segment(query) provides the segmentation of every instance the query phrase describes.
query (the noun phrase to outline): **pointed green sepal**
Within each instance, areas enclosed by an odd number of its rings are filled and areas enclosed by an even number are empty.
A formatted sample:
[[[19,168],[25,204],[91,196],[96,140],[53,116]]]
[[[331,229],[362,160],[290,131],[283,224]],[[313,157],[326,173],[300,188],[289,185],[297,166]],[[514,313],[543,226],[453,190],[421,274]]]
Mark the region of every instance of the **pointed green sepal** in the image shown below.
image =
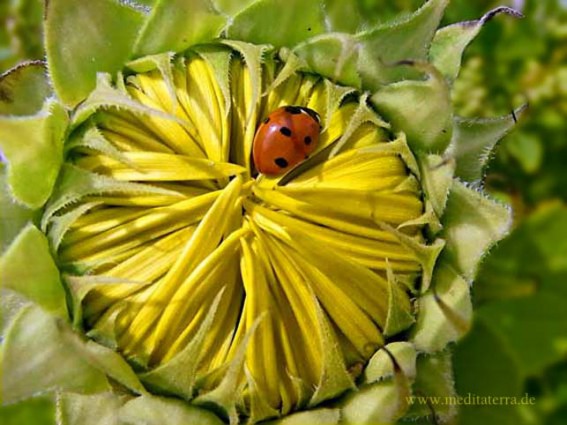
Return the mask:
[[[88,98],[77,107],[72,116],[71,123],[71,129],[75,129],[93,115],[97,110],[107,107],[114,107],[126,110],[139,115],[150,115],[178,122],[182,122],[179,118],[167,112],[146,106],[137,101],[132,99],[127,93],[125,93],[118,82],[116,89],[113,84],[110,74],[100,73],[96,77],[96,88],[89,94]]]
[[[406,60],[423,60],[427,58],[428,49],[449,0],[430,0],[406,20],[381,25],[374,29],[362,33],[356,36],[357,43],[359,47],[358,70],[362,80],[363,88],[374,91],[383,85],[398,81],[411,76],[415,76],[415,71],[409,68],[402,68],[393,66],[398,62]]]
[[[209,310],[198,331],[187,346],[169,361],[148,372],[141,375],[141,379],[148,387],[153,389],[160,393],[177,395],[187,400],[193,398],[194,386],[196,379],[197,368],[202,359],[205,354],[203,350],[205,339],[212,325],[221,298],[224,291],[221,291],[216,297]]]
[[[73,107],[85,98],[95,87],[97,73],[102,72],[114,73],[120,70],[130,57],[134,42],[144,17],[141,11],[117,0],[91,0],[87,2],[77,2],[73,0],[50,0],[46,6],[45,40],[49,69],[54,88],[60,99],[67,105]]]
[[[390,337],[408,328],[414,321],[409,301],[405,293],[401,291],[395,275],[389,266],[387,269],[388,289],[388,310],[386,320],[383,331],[384,337]]]
[[[246,103],[253,106],[251,107],[255,110],[261,96],[262,78],[262,64],[265,53],[269,50],[269,46],[265,45],[259,45],[259,46],[244,42],[229,40],[224,40],[223,43],[238,52],[242,57],[248,69],[252,92]],[[246,117],[246,124],[250,123],[253,111],[252,109]]]
[[[350,425],[372,424],[373,425],[388,425],[396,422],[401,417],[408,407],[408,397],[410,393],[409,382],[402,383],[397,379],[378,382],[366,387],[361,388],[358,392],[354,392],[341,402],[342,407],[341,414],[342,419],[341,424]]]
[[[65,148],[66,153],[76,148],[87,148],[101,153],[115,160],[134,168],[135,166],[124,153],[111,143],[95,125],[89,125],[80,131],[75,132],[67,142]]]
[[[434,66],[439,69],[444,76],[451,82],[457,78],[461,65],[462,56],[466,48],[474,39],[485,24],[497,15],[504,13],[519,18],[524,16],[512,8],[502,6],[492,10],[484,15],[481,19],[474,21],[461,22],[440,29],[436,33],[430,48],[430,59]]]
[[[86,333],[87,336],[100,344],[116,350],[118,349],[118,332],[116,322],[119,316],[124,310],[126,306],[123,303],[121,306],[115,309],[112,313],[105,317],[104,323],[99,325],[98,322],[96,326]]]
[[[46,202],[51,193],[63,160],[62,153],[63,140],[68,122],[67,114],[62,106],[53,100],[48,100],[38,114],[24,117],[16,117],[0,116],[0,149],[8,160],[8,181],[15,199],[31,208],[39,208]]]
[[[357,388],[351,376],[347,371],[343,355],[337,343],[337,339],[326,316],[321,307],[314,297],[313,301],[316,307],[319,324],[319,330],[321,337],[321,348],[323,355],[323,366],[320,380],[314,393],[309,403],[310,408],[324,401],[333,398],[348,390]]]
[[[382,229],[395,235],[401,244],[413,253],[420,264],[422,268],[421,287],[421,291],[425,291],[429,288],[437,261],[445,247],[445,241],[438,238],[428,245],[416,239],[397,229],[396,229],[385,223],[379,222],[378,224]]]
[[[244,369],[248,386],[249,398],[249,422],[254,423],[279,416],[279,411],[270,406],[264,394],[262,393],[248,368],[245,365]]]
[[[518,119],[528,107],[525,105],[513,111],[512,114],[497,118],[487,119],[470,119],[455,117],[454,122],[452,139],[449,151],[456,161],[456,175],[465,181],[471,182],[476,181],[481,179],[483,169],[490,157],[490,153],[500,139],[502,139],[515,125]]]
[[[408,342],[394,342],[387,345],[383,348],[377,351],[369,361],[363,373],[363,383],[369,384],[393,377],[396,372],[396,368],[399,367],[403,373],[408,379],[413,380],[416,374],[416,359],[417,353],[413,345]],[[392,357],[396,361],[397,365],[392,361]]]
[[[355,131],[364,123],[371,123],[380,128],[390,129],[390,125],[377,115],[374,110],[369,107],[367,94],[365,94],[360,97],[359,102],[353,114],[350,118],[344,132],[338,140],[332,144],[334,145],[330,152],[329,158],[336,156],[347,143]]]
[[[441,156],[437,155],[426,155],[417,156],[420,168],[421,182],[426,198],[430,202],[434,212],[438,218],[442,217],[445,209],[450,189],[453,183],[453,179],[455,171],[455,161],[445,159]]]
[[[206,61],[212,69],[216,81],[219,85],[224,101],[224,112],[227,117],[231,110],[230,67],[232,56],[232,50],[216,45],[214,46],[198,46],[193,50]]]
[[[112,392],[106,392],[90,395],[75,394],[67,392],[57,394],[57,416],[59,425],[120,425],[118,413],[120,408],[127,400],[126,396],[121,396]]]
[[[434,279],[434,285],[425,293],[418,298],[418,311],[417,322],[412,331],[411,340],[419,351],[431,353],[442,350],[451,342],[457,341],[469,330],[472,317],[472,305],[469,285],[451,266],[444,264],[439,264],[435,270]]]
[[[291,47],[310,37],[317,35],[325,31],[324,17],[319,0],[258,0],[243,10],[235,16],[227,30],[227,38],[241,40],[257,44],[268,43],[278,47],[286,46]]]
[[[47,238],[34,226],[30,224],[17,237],[9,248],[0,259],[0,273],[2,286],[18,292],[37,304],[47,311],[63,319],[68,317],[65,292],[61,283],[58,270],[51,255]]]
[[[141,424],[150,425],[186,425],[190,424],[201,425],[224,425],[223,421],[209,411],[196,407],[177,399],[157,397],[146,395],[145,396],[137,397],[127,402],[119,411],[120,424],[129,425],[137,425]]]
[[[417,376],[413,388],[413,395],[409,397],[410,405],[410,409],[403,419],[407,419],[413,423],[416,419],[427,417],[429,423],[447,423],[450,419],[454,417],[457,411],[457,395],[454,388],[452,364],[450,352],[443,352],[433,355],[426,355],[418,356],[417,363]],[[440,400],[435,406],[431,407],[431,399]],[[434,415],[435,419],[430,418]]]
[[[179,106],[173,76],[173,67],[172,63],[174,59],[174,53],[168,52],[143,57],[133,61],[130,61],[126,66],[137,74],[146,73],[157,69],[161,75],[171,101],[171,108],[168,112],[174,115],[175,109]],[[123,79],[117,81],[117,83],[125,84]],[[119,86],[119,89],[127,94],[127,89],[122,90]]]
[[[426,80],[406,80],[385,86],[376,91],[371,100],[377,110],[392,126],[395,131],[402,131],[406,134],[408,142],[414,151],[437,152],[443,152],[450,142],[453,124],[452,107],[449,88],[443,76],[432,66],[425,62],[404,61],[396,66],[409,67],[424,73],[428,76]]]
[[[91,340],[81,338],[67,326],[60,328],[61,335],[67,346],[76,352],[82,358],[86,360],[89,364],[136,394],[147,394],[140,381],[131,367],[120,354]]]
[[[46,98],[51,95],[51,91],[46,72],[46,64],[42,61],[33,61],[29,62],[25,62],[8,71],[0,76],[0,115],[12,115],[21,116],[32,115],[38,112],[42,107]]]
[[[334,409],[326,408],[324,409],[315,409],[303,412],[301,412],[289,415],[284,418],[278,420],[266,422],[265,425],[339,425],[341,417],[339,409]]]
[[[274,90],[294,76],[296,76],[296,73],[306,68],[306,63],[289,49],[284,47],[279,50],[278,55],[283,62],[283,67],[280,68],[275,78],[269,74],[270,81],[269,85],[262,95],[263,96],[269,95]],[[274,62],[270,61],[270,64],[275,64]]]
[[[42,221],[42,229],[46,230],[55,213],[84,197],[89,195],[114,194],[132,194],[136,195],[145,194],[153,194],[170,196],[181,199],[182,195],[177,192],[145,184],[129,182],[122,182],[109,177],[93,173],[71,165],[65,164],[62,169],[58,184],[49,202],[46,206]]]
[[[455,269],[467,279],[471,280],[475,275],[478,264],[482,257],[492,245],[501,239],[508,233],[511,223],[511,212],[509,207],[492,200],[476,190],[469,188],[462,183],[455,180],[450,193],[443,221],[444,230],[439,235],[448,243],[442,256],[448,259]]]
[[[158,0],[152,9],[151,13],[144,24],[136,41],[135,52],[137,57],[167,52],[181,52],[194,45],[208,41],[217,37],[226,23],[227,18],[214,8],[210,0]]]
[[[112,281],[112,278],[107,278],[96,276],[87,275],[78,276],[66,274],[63,274],[63,278],[70,295],[72,307],[71,307],[73,322],[73,327],[76,329],[83,329],[83,307],[82,302],[91,290],[95,289],[99,284],[108,283],[108,279]],[[105,334],[105,338],[98,338],[92,337],[96,341],[108,347],[115,348],[116,346],[114,339]],[[92,333],[96,333],[98,337],[99,328],[93,328],[87,334],[90,338]],[[119,282],[123,284],[123,280]]]
[[[196,405],[221,411],[228,418],[231,425],[238,425],[237,400],[234,395],[238,393],[240,373],[243,373],[244,364],[246,357],[246,352],[250,339],[257,329],[259,324],[267,316],[263,315],[257,318],[247,332],[246,335],[240,344],[235,355],[227,366],[226,371],[219,385],[211,391],[197,397],[194,401]]]
[[[55,318],[36,306],[30,306],[22,309],[9,328],[2,346],[2,365],[3,369],[2,384],[3,391],[2,395],[3,403],[11,403],[38,393],[54,390],[63,390],[87,394],[109,390],[109,385],[105,375],[82,358],[73,350],[69,350],[61,330],[67,324]]]

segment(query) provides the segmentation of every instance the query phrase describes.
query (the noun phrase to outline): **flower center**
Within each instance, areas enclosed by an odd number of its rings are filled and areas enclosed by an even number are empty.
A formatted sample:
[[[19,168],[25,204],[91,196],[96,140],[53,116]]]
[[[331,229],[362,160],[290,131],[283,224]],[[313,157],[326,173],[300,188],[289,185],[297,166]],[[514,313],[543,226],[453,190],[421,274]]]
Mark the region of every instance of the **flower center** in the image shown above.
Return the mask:
[[[267,418],[332,398],[350,387],[357,371],[387,339],[407,329],[414,320],[410,297],[422,273],[423,207],[417,171],[403,137],[392,138],[386,125],[366,104],[364,97],[316,76],[292,71],[277,60],[266,59],[261,70],[249,68],[236,53],[219,50],[176,59],[167,71],[158,69],[132,75],[116,85],[140,106],[136,108],[102,108],[69,136],[66,172],[74,177],[75,202],[51,211],[51,232],[65,233],[56,244],[58,257],[73,293],[82,308],[82,317],[89,336],[116,348],[141,369],[151,370],[186,360],[194,397],[211,394],[223,385],[232,385],[242,414],[251,416],[260,398]],[[272,177],[255,173],[251,155],[255,131],[272,110],[288,105],[311,108],[321,116],[322,131],[315,152],[283,175]],[[76,189],[81,184],[93,190]]]

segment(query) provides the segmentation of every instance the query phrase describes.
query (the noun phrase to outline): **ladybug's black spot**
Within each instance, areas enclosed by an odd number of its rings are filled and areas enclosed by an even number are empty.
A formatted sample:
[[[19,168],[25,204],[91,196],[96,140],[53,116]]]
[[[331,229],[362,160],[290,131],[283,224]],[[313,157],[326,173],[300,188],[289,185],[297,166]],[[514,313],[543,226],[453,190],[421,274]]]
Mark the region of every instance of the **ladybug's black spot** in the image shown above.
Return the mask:
[[[281,127],[279,132],[285,136],[290,137],[292,135],[292,131],[287,127]]]
[[[310,136],[306,136],[304,139],[304,143],[307,145],[310,145],[312,141],[311,137]]]
[[[288,162],[285,158],[281,157],[279,157],[275,159],[274,162],[278,167],[282,168],[282,169],[287,167],[288,166]]]
[[[300,107],[294,106],[286,106],[285,109],[285,111],[291,114],[295,115],[300,114],[302,113],[302,109]]]
[[[270,117],[266,117],[263,121],[264,124],[266,124],[270,121]]]

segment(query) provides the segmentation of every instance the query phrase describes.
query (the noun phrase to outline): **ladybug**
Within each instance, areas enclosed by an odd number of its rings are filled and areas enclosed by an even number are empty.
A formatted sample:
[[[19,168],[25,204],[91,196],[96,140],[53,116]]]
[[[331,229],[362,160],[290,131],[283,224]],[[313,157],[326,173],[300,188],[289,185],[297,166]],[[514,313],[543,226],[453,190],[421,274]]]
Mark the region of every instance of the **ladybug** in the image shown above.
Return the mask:
[[[308,108],[299,106],[283,106],[271,112],[258,128],[253,143],[253,157],[256,168],[260,173],[268,175],[280,175],[307,158],[315,149],[317,145],[321,128],[319,115],[314,111]]]

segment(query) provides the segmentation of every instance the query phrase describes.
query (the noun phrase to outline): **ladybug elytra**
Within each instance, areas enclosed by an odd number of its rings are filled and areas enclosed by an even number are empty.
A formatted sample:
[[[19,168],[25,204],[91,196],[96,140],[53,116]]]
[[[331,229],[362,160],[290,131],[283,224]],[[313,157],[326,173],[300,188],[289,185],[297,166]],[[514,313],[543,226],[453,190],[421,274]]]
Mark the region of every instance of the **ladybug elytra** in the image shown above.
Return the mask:
[[[254,138],[253,149],[253,157],[256,168],[260,173],[268,175],[280,175],[307,158],[315,149],[317,145],[321,128],[319,116],[316,112],[308,108],[299,106],[284,106],[272,111],[259,127]]]

